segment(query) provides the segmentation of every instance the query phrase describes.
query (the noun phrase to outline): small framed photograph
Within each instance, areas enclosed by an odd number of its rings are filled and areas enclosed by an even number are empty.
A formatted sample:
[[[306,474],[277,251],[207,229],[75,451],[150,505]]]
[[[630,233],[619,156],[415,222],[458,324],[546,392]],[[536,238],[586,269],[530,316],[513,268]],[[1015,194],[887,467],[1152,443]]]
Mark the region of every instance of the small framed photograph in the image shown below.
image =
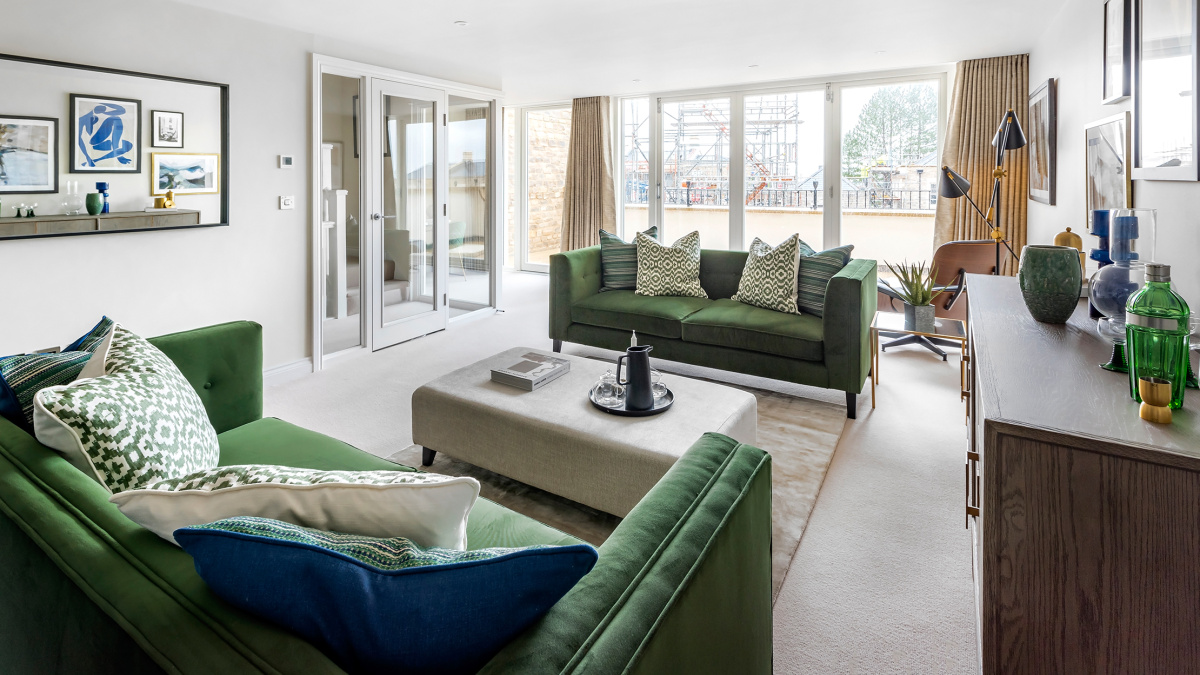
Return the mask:
[[[1086,224],[1091,232],[1092,211],[1099,210],[1133,207],[1132,185],[1129,164],[1131,152],[1130,112],[1120,114],[1091,123],[1085,127]]]
[[[152,195],[161,196],[172,190],[175,196],[194,194],[215,194],[219,192],[220,178],[220,155],[216,153],[151,153],[151,165]]]
[[[58,120],[53,118],[0,115],[0,194],[54,193],[58,191]]]
[[[1057,108],[1055,79],[1051,78],[1031,93],[1029,97],[1028,155],[1029,163],[1028,193],[1029,199],[1054,206],[1056,197],[1057,123]]]
[[[1132,46],[1131,13],[1132,0],[1107,0],[1104,5],[1104,26],[1102,103],[1111,104],[1124,100],[1130,95]]]
[[[73,173],[140,173],[142,156],[142,136],[140,124],[141,100],[76,94],[70,94],[71,127],[69,169]]]
[[[184,144],[184,116],[183,112],[161,111],[154,110],[150,112],[151,118],[151,147],[170,148],[182,148]]]

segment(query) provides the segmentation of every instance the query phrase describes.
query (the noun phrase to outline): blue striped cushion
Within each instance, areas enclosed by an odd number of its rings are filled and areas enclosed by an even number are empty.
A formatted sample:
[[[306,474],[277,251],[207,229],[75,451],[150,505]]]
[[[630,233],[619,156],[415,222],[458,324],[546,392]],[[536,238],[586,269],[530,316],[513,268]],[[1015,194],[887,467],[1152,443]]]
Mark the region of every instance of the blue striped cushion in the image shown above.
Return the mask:
[[[104,316],[96,326],[61,352],[17,355],[0,358],[0,415],[32,434],[33,403],[34,395],[43,388],[68,384],[78,378],[82,370],[113,326],[113,321]]]
[[[808,313],[819,317],[823,316],[825,296],[829,280],[849,263],[853,245],[841,246],[818,253],[801,240],[798,279],[798,307],[801,313]]]
[[[636,288],[637,270],[637,243],[627,243],[615,235],[600,229],[602,274],[602,283],[601,292],[613,290],[632,290]],[[652,226],[643,233],[657,240],[658,235],[657,226]]]

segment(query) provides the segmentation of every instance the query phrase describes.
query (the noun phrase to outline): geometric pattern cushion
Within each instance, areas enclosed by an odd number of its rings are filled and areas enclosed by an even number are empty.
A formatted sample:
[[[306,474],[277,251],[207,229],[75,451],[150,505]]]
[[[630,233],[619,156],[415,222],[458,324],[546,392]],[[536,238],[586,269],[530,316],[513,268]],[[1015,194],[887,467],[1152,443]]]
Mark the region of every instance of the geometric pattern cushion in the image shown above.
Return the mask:
[[[376,470],[370,471],[321,470],[267,465],[236,465],[215,467],[176,478],[148,483],[145,488],[123,491],[109,498],[127,517],[170,542],[176,530],[238,516],[252,516],[285,521],[298,526],[372,537],[405,537],[420,545],[451,549],[466,549],[466,521],[478,497],[480,487],[477,479],[409,471]]]
[[[477,673],[492,657],[553,607],[597,563],[597,551],[582,544],[471,552],[428,551],[395,538],[371,540],[237,518],[207,526],[182,528],[174,536],[194,561],[195,569],[213,593],[239,609],[280,626],[317,646],[349,673]]]
[[[777,247],[773,248],[756,237],[750,247],[746,264],[740,279],[737,293],[732,296],[732,300],[767,309],[798,315],[797,301],[798,291],[797,279],[800,253],[798,234],[794,234]]]
[[[85,367],[114,324],[105,316],[94,328],[60,352],[17,355],[0,359],[0,414],[28,432],[33,434],[33,400],[36,393],[46,387],[67,384],[82,377],[102,374],[104,355],[99,356],[95,367],[96,373],[84,374]]]
[[[601,292],[615,290],[632,290],[636,288],[637,268],[637,243],[627,243],[615,235],[601,229],[599,233],[601,246],[602,280]],[[643,233],[657,240],[658,234],[657,226],[653,226]]]
[[[800,251],[798,281],[798,306],[801,312],[806,312],[819,317],[823,316],[825,296],[829,280],[848,264],[854,245],[845,245],[817,253],[804,242],[800,240]]]
[[[63,453],[72,464],[115,493],[216,466],[219,456],[218,439],[199,396],[168,357],[144,339],[118,325],[113,328],[103,376],[40,390],[34,397],[34,428],[38,441]]]
[[[668,248],[643,232],[636,236],[637,260],[636,294],[651,296],[676,296],[708,298],[700,282],[700,238],[697,230],[682,237]]]

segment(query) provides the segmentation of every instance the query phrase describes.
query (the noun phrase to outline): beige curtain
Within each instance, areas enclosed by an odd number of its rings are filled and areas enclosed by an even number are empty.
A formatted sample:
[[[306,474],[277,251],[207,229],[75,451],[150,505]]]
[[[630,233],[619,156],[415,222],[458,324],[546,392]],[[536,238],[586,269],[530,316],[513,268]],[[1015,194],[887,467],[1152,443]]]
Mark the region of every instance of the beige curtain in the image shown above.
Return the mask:
[[[1025,130],[1028,116],[1028,54],[958,62],[941,164],[958,172],[971,183],[970,196],[985,214],[990,201],[995,165],[995,149],[991,144],[1005,112],[1011,107]],[[1003,166],[1008,175],[1001,181],[998,224],[1017,256],[1026,243],[1028,163],[1027,148],[1006,152]],[[935,248],[948,241],[990,239],[990,229],[964,198],[938,200],[935,221]],[[1006,250],[1002,250],[1001,274],[1015,275],[1018,264]]]
[[[610,126],[610,97],[574,98],[573,105],[562,223],[561,250],[567,251],[599,244],[599,230],[604,229],[613,233],[616,229],[615,190],[613,178],[612,137]]]

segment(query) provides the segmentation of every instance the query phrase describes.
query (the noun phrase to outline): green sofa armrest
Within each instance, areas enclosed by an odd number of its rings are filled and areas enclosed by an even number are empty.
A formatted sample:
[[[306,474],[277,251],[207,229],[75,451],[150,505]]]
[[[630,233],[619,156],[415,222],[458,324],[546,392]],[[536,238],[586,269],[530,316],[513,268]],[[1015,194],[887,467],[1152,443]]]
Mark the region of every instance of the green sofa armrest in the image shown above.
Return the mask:
[[[252,321],[236,321],[157,337],[148,340],[172,360],[199,395],[217,434],[262,418],[263,409],[263,381],[262,326]]]
[[[871,351],[869,329],[877,309],[878,300],[877,261],[869,259],[854,259],[830,279],[826,293],[823,323],[823,339],[826,367],[829,374],[828,387],[856,394],[861,392],[870,368]]]
[[[600,245],[550,255],[550,308],[549,335],[551,339],[561,340],[565,338],[566,331],[571,324],[571,308],[574,303],[599,292],[601,285],[601,260]]]
[[[685,673],[696,675],[735,673],[767,675],[772,669],[771,494],[771,457],[765,452],[716,433],[705,433],[675,464],[627,516],[600,549],[597,566],[533,626],[491,660],[480,674],[515,673],[632,674]]]

